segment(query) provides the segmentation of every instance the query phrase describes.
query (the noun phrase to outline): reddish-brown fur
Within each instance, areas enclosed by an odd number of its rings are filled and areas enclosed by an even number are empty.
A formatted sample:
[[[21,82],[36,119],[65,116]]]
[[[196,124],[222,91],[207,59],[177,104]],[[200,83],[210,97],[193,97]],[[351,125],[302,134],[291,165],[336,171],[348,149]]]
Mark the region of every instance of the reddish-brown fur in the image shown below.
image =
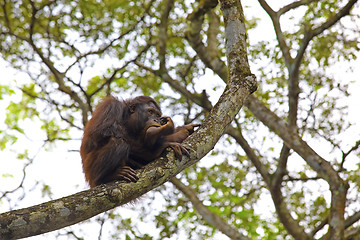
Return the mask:
[[[198,124],[190,124],[175,128],[173,122],[170,117],[161,117],[161,109],[154,99],[146,96],[140,96],[135,98],[121,101],[113,97],[107,97],[96,108],[91,119],[86,125],[84,130],[84,134],[80,150],[81,157],[86,180],[89,184],[92,187],[115,180],[123,180],[135,183],[138,179],[134,170],[138,169],[157,158],[161,155],[165,148],[170,147],[174,150],[177,157],[181,158],[182,154],[188,154],[188,149],[181,145],[182,141],[194,132],[194,127],[199,126]]]

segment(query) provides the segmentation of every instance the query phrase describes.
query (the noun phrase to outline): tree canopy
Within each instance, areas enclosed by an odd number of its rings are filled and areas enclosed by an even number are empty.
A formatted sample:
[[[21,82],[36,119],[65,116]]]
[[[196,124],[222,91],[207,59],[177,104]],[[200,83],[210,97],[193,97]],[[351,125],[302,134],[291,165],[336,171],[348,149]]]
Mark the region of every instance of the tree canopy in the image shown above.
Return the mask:
[[[16,165],[16,170],[6,169],[0,176],[0,208],[0,240],[44,234],[44,238],[87,239],[161,239],[167,238],[208,239],[230,238],[235,239],[358,239],[360,235],[359,221],[360,169],[359,161],[360,131],[354,111],[358,97],[359,52],[360,6],[356,0],[326,1],[309,0],[275,1],[204,0],[200,1],[144,0],[133,2],[118,0],[20,0],[16,1],[0,0],[0,55],[12,77],[0,83],[0,105],[4,110],[3,123],[0,128],[1,165]],[[81,161],[78,152],[83,129],[99,101],[109,94],[123,99],[140,95],[150,95],[158,101],[166,114],[174,118],[177,124],[201,123],[201,127],[184,144],[192,149],[190,156],[179,162],[171,151],[140,171],[139,183],[114,182],[88,190],[82,179],[67,190],[70,196],[60,195],[61,182],[74,178],[70,165],[55,185],[44,181],[38,172],[51,173],[57,169],[43,169],[36,162],[53,159],[60,164],[69,156],[77,167]],[[29,206],[26,200],[36,198],[39,205]],[[125,204],[145,194],[135,204]],[[80,167],[75,174],[82,175]],[[55,149],[63,149],[59,155]]]

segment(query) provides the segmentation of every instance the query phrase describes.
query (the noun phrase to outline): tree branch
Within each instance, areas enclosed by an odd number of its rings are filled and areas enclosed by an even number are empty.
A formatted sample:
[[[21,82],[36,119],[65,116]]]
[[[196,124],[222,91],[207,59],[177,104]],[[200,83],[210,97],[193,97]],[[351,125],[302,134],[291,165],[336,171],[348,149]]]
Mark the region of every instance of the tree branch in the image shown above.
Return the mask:
[[[320,26],[316,28],[312,31],[312,37],[314,37],[320,34],[324,31],[329,28],[335,24],[343,17],[349,14],[350,11],[353,6],[358,0],[349,0],[349,1],[339,12],[335,14],[331,17],[330,16],[326,22],[325,22]]]
[[[269,186],[271,185],[271,180],[270,175],[267,168],[264,165],[257,156],[254,151],[245,139],[242,134],[240,129],[236,129],[231,126],[230,126],[226,129],[225,133],[229,135],[235,139],[238,144],[242,147],[249,159],[254,165],[262,177],[265,183]]]
[[[290,148],[285,145],[287,144],[283,144],[280,154],[279,161],[278,159],[278,164],[277,168],[272,177],[271,188],[280,188],[283,181],[284,176],[287,174],[287,164],[288,158],[290,154]]]
[[[345,228],[349,228],[351,226],[356,222],[360,220],[360,212],[356,212],[356,213],[346,219],[345,224]]]
[[[193,191],[190,187],[183,184],[180,180],[175,177],[170,180],[188,199],[189,199],[195,209],[204,219],[207,222],[215,228],[219,230],[230,238],[233,239],[245,240],[249,240],[251,239],[243,235],[236,229],[232,226],[228,224],[218,215],[211,212],[200,200],[197,196],[195,191]]]
[[[226,53],[228,65],[228,77],[229,79],[228,86],[233,84],[235,85],[242,86],[250,91],[250,94],[257,90],[257,86],[256,79],[255,75],[251,74],[250,67],[248,61],[247,55],[246,40],[246,35],[245,20],[240,0],[221,0],[220,3],[224,18],[225,29],[226,45]]]
[[[279,20],[280,16],[278,12],[276,12],[269,6],[265,0],[258,0],[258,1],[264,10],[265,10],[272,20],[278,42],[285,61],[285,65],[286,65],[288,70],[290,71],[293,60],[290,54],[290,51],[285,39],[285,38],[281,29],[280,21]]]
[[[298,0],[300,1],[296,1],[289,4],[281,8],[277,11],[279,15],[280,16],[288,12],[289,11],[301,6],[305,5],[309,5],[308,4],[316,1],[320,1],[318,0]]]
[[[354,151],[360,147],[360,140],[358,140],[350,150],[346,152],[342,152],[342,160],[340,164],[340,171],[343,170],[343,166],[345,162],[345,160],[350,153]]]
[[[186,32],[186,38],[199,57],[205,65],[207,67],[212,70],[218,75],[227,83],[227,73],[228,69],[224,62],[220,59],[219,55],[210,54],[214,51],[208,51],[208,49],[203,42],[200,32],[202,30],[202,26],[204,19],[204,15],[212,9],[217,6],[218,2],[213,0],[208,0],[204,1],[200,1],[198,6],[194,10],[187,18],[189,20],[188,29]],[[212,39],[208,39],[208,47],[212,45]]]

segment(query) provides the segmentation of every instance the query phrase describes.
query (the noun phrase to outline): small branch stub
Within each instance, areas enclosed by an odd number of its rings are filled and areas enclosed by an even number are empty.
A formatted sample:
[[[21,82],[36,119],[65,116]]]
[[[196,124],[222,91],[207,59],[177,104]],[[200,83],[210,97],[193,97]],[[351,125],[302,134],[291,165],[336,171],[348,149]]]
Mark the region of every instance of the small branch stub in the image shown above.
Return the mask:
[[[243,81],[242,81],[244,85],[250,92],[250,94],[254,93],[257,89],[258,85],[257,86],[256,76],[254,74],[250,74],[252,75],[249,75],[243,78]]]

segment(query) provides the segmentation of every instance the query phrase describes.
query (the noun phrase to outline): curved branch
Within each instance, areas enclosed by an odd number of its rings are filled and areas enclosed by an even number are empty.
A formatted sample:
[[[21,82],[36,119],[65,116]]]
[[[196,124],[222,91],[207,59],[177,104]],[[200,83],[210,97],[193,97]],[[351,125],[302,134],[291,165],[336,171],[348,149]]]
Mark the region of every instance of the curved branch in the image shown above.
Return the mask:
[[[306,5],[313,2],[318,1],[320,0],[298,0],[300,1],[296,1],[289,4],[279,9],[278,12],[279,16],[280,16],[288,12],[289,11],[301,6]]]
[[[254,151],[245,139],[242,134],[240,129],[236,129],[230,126],[226,129],[225,133],[229,135],[234,138],[239,145],[240,145],[245,152],[249,159],[254,165],[262,177],[267,186],[271,186],[271,177],[267,169],[257,156]]]
[[[196,211],[203,217],[206,222],[213,226],[227,236],[232,239],[245,240],[249,240],[251,239],[243,235],[236,229],[232,226],[228,224],[218,215],[211,212],[200,200],[197,196],[194,190],[193,190],[189,187],[183,184],[180,180],[175,177],[170,180],[191,202]]]
[[[312,233],[310,233],[313,238],[316,234],[318,232],[322,229],[328,224],[328,216],[321,221],[320,222],[311,232]]]
[[[325,30],[329,28],[335,24],[343,17],[349,14],[351,9],[358,0],[350,0],[340,11],[331,17],[330,16],[326,22],[325,22],[320,26],[316,28],[312,31],[312,35],[313,37],[318,35],[322,33]]]
[[[258,1],[262,7],[267,13],[270,17],[272,21],[279,44],[279,46],[283,55],[285,62],[286,65],[289,71],[290,71],[293,60],[290,54],[289,46],[287,44],[285,40],[285,38],[281,29],[280,20],[279,21],[280,16],[278,12],[276,12],[269,6],[265,0],[258,0]]]

